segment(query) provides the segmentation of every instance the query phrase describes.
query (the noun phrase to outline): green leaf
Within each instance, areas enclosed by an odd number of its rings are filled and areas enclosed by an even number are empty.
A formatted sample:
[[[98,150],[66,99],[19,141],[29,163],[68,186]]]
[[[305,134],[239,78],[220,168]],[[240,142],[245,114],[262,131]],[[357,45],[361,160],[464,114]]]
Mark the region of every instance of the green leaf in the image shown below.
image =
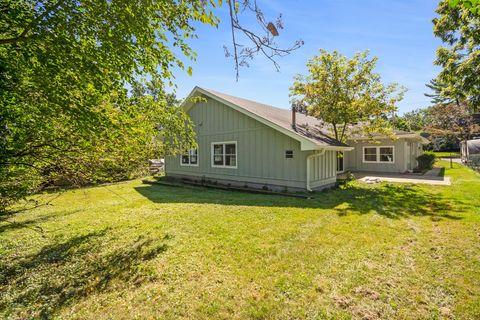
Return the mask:
[[[460,0],[449,0],[449,6],[452,8],[458,7],[456,6],[458,5]]]

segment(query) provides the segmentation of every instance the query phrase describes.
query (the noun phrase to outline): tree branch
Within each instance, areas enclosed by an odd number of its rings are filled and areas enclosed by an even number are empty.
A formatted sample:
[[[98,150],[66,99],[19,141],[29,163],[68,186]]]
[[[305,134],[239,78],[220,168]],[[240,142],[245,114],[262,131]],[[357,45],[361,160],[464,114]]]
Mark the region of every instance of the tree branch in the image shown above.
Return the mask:
[[[56,10],[63,4],[65,0],[60,0],[51,6],[45,9],[45,11],[26,26],[24,30],[17,36],[12,38],[2,39],[0,39],[0,45],[5,44],[16,43],[14,42],[24,41],[30,38],[31,38],[31,36],[27,36],[28,32],[31,30],[41,21],[48,15]]]
[[[238,81],[239,75],[239,67],[237,50],[237,46],[235,38],[235,30],[233,17],[232,2],[234,0],[228,0],[230,16],[231,16],[231,28],[232,38],[232,42],[234,46],[234,55],[235,65],[236,77],[236,81]]]

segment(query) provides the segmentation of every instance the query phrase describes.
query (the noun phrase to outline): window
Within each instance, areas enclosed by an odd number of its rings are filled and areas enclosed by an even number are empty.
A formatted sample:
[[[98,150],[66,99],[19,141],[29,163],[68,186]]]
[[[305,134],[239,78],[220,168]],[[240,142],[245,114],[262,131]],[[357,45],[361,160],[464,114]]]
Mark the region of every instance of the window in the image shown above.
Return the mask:
[[[216,142],[212,143],[212,167],[237,168],[237,141],[231,142]]]
[[[393,155],[394,157],[393,147],[380,147],[379,150],[380,160],[378,161],[383,162],[388,162],[393,163]]]
[[[192,149],[188,151],[188,153],[181,155],[180,160],[180,165],[185,166],[198,166],[198,150],[196,149]]]
[[[364,147],[364,162],[376,162],[377,160],[377,148],[375,147]]]
[[[288,159],[292,159],[293,157],[293,150],[286,150],[285,153],[285,158]]]
[[[337,160],[337,167],[336,171],[339,173],[345,172],[344,171],[344,156],[345,156],[343,152],[339,151],[336,152]]]
[[[381,146],[377,147],[364,147],[363,150],[363,162],[366,163],[394,163],[394,147],[392,146]]]

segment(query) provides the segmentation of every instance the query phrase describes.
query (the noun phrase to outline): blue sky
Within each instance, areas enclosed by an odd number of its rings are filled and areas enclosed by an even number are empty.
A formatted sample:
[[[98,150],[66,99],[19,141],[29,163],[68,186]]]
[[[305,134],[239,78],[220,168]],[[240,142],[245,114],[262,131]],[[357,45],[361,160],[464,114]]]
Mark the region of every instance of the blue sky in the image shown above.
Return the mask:
[[[281,69],[279,73],[266,58],[259,56],[252,61],[249,68],[241,68],[239,81],[236,83],[233,61],[224,57],[223,45],[230,45],[231,37],[225,6],[216,11],[222,22],[218,29],[202,25],[196,26],[199,38],[189,42],[198,55],[197,61],[189,64],[193,67],[193,76],[189,76],[184,72],[176,71],[177,97],[184,98],[195,85],[285,108],[289,107],[289,90],[294,74],[306,72],[306,61],[322,48],[330,51],[337,50],[349,57],[356,52],[368,49],[371,55],[379,58],[376,71],[380,73],[384,82],[396,82],[409,88],[404,100],[398,104],[400,113],[429,105],[429,99],[423,95],[428,90],[424,85],[438,73],[438,68],[433,65],[436,48],[442,43],[433,36],[431,19],[435,16],[436,0],[322,0],[312,1],[286,0],[282,1],[266,0],[256,0],[269,20],[275,20],[278,13],[282,13],[285,29],[280,31],[278,43],[286,46],[298,39],[304,40],[305,45],[289,56],[278,59]]]

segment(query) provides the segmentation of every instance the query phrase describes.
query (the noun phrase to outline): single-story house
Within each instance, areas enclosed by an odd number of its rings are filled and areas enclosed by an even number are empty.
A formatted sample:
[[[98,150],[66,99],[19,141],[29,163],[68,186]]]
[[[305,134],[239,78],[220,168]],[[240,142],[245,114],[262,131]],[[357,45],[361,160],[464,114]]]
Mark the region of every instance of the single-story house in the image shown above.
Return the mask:
[[[165,170],[166,176],[183,179],[212,181],[235,186],[245,186],[278,190],[318,190],[333,185],[336,181],[338,173],[346,171],[406,172],[417,167],[416,158],[422,151],[422,144],[428,141],[417,134],[398,131],[394,133],[398,139],[393,141],[385,137],[375,137],[376,143],[372,143],[366,138],[361,136],[345,143],[335,140],[318,119],[290,110],[282,109],[245,99],[206,89],[195,87],[182,106],[193,122],[197,140],[198,148],[177,156],[166,156]],[[190,99],[197,96],[204,99]]]

